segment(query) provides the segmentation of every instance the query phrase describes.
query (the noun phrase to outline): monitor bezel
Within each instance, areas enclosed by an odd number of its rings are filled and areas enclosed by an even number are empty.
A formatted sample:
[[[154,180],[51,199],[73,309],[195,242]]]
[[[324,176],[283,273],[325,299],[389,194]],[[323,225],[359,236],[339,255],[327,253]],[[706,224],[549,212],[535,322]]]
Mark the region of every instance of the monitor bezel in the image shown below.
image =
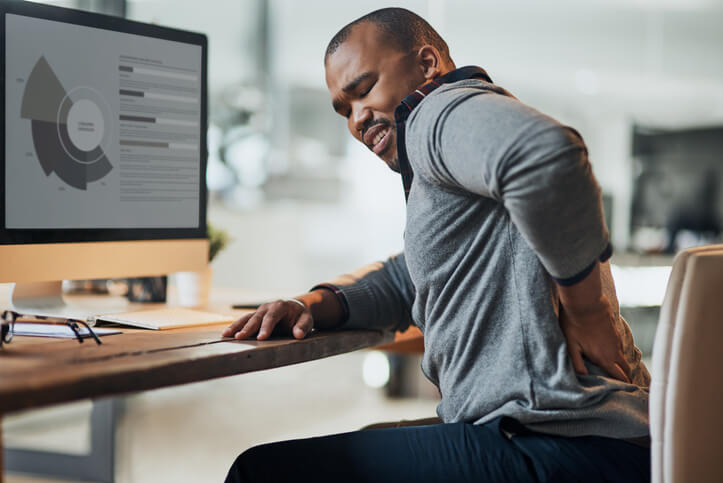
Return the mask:
[[[208,155],[207,148],[207,38],[204,34],[148,24],[116,17],[73,9],[21,1],[0,2],[0,20],[2,27],[0,34],[0,102],[3,114],[3,129],[0,129],[0,151],[3,157],[0,166],[0,245],[47,243],[64,243],[153,240],[198,239],[207,237],[206,216],[207,200],[206,171]],[[200,46],[202,54],[201,95],[201,128],[200,151],[201,160],[199,183],[199,215],[198,226],[193,228],[109,228],[87,229],[83,228],[21,229],[7,229],[6,224],[6,138],[5,126],[6,86],[6,18],[7,14],[43,19],[184,43]]]

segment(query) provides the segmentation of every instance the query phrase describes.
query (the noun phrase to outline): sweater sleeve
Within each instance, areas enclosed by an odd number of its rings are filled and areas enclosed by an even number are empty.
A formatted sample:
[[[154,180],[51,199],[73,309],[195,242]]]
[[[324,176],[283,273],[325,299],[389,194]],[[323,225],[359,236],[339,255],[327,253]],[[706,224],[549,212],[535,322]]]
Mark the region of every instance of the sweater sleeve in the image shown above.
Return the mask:
[[[340,276],[324,285],[331,285],[337,288],[345,299],[348,309],[348,318],[339,328],[357,328],[399,330],[404,330],[412,324],[411,311],[414,298],[414,287],[410,278],[403,252],[391,257],[384,262],[378,262],[364,266],[351,273]]]
[[[561,284],[571,284],[584,277],[597,259],[609,256],[609,235],[604,223],[600,189],[593,175],[583,140],[577,132],[525,105],[512,97],[480,89],[467,87],[449,89],[427,99],[421,103],[408,122],[407,145],[416,175],[425,176],[430,182],[492,198],[504,204],[513,222],[536,253],[548,272]],[[418,152],[411,152],[414,146],[421,146]]]

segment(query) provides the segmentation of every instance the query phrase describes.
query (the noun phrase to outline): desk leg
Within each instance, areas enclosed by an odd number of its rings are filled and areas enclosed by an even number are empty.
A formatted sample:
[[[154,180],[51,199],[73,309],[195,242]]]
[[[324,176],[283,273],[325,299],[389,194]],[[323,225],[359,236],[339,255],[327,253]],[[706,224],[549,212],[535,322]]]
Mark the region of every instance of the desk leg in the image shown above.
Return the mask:
[[[110,398],[98,401],[94,401],[91,416],[91,453],[84,455],[77,455],[15,448],[3,449],[5,459],[4,466],[0,466],[5,471],[9,470],[53,478],[63,478],[72,480],[91,481],[102,483],[113,483],[114,479],[115,455],[115,431],[116,419],[119,409],[119,401]]]
[[[0,415],[0,483],[4,483],[4,444],[2,430],[2,415]]]

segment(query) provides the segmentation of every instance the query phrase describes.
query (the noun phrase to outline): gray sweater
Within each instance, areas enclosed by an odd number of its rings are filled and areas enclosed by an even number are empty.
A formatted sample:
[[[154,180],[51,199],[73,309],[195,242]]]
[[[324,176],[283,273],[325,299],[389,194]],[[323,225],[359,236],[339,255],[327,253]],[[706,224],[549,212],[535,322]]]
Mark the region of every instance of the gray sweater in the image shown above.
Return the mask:
[[[584,270],[608,246],[608,234],[603,221],[599,188],[592,174],[584,143],[577,132],[523,104],[500,87],[478,80],[465,80],[437,88],[416,107],[407,121],[406,148],[415,175],[408,201],[404,253],[331,281],[346,296],[350,315],[345,327],[404,330],[412,322],[424,332],[425,348],[422,371],[440,390],[442,397],[437,413],[446,422],[484,423],[502,415],[514,417],[532,430],[566,436],[597,435],[618,438],[637,438],[648,434],[647,414],[649,375],[619,310],[608,262],[601,265],[604,288],[618,315],[617,327],[624,338],[624,353],[632,369],[633,385],[617,381],[587,361],[589,376],[575,374],[558,321],[559,293],[552,277],[566,279]]]

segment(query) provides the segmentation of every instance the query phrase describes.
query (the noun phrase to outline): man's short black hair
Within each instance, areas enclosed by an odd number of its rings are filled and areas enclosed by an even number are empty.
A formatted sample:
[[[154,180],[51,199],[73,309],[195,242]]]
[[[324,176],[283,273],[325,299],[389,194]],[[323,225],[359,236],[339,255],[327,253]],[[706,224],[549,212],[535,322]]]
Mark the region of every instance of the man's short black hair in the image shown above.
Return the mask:
[[[384,8],[369,13],[346,25],[332,38],[327,47],[324,59],[325,61],[346,41],[354,26],[364,22],[370,22],[377,26],[398,49],[404,52],[408,52],[425,44],[433,45],[440,53],[444,61],[452,63],[447,44],[428,22],[418,15],[406,9],[400,8]]]

